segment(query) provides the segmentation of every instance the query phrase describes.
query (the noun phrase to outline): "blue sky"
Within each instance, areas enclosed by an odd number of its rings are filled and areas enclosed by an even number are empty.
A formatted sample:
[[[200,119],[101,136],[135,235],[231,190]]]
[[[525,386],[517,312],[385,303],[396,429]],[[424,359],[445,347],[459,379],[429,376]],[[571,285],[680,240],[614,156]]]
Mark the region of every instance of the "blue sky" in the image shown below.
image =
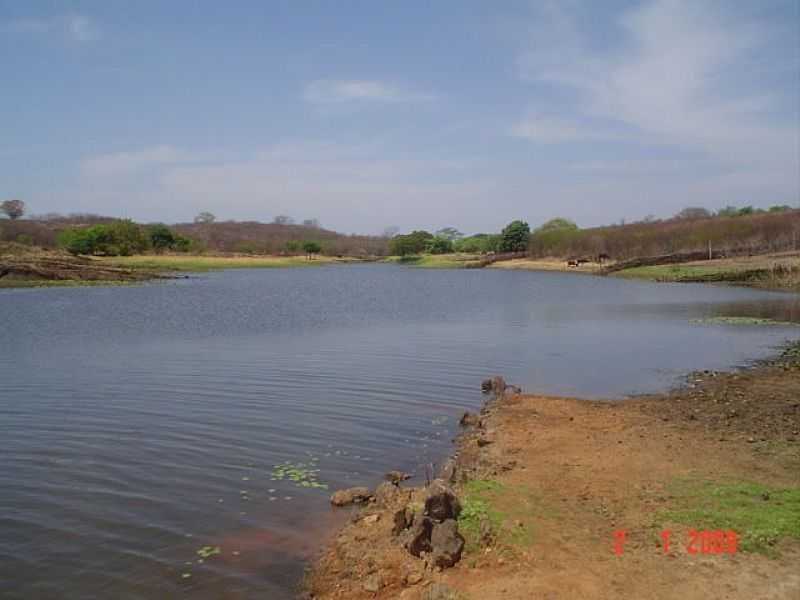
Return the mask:
[[[205,209],[222,219],[270,220],[277,214],[319,219],[324,226],[347,232],[378,233],[388,226],[435,229],[449,224],[468,232],[496,230],[514,217],[535,225],[553,216],[566,216],[585,226],[673,214],[685,206],[798,204],[800,200],[800,4],[793,0],[703,2],[699,0],[506,2],[222,2],[154,1],[57,2],[0,0],[0,198],[21,197],[33,212],[92,212],[149,221],[186,221]]]

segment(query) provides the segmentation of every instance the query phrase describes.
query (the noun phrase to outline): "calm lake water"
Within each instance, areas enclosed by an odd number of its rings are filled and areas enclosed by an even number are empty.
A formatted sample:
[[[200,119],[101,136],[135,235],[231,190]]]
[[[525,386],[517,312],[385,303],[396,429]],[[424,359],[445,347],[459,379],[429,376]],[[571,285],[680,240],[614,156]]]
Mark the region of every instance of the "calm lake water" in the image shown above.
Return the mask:
[[[435,271],[378,265],[217,272],[192,279],[134,287],[0,291],[0,597],[4,599],[215,599],[290,599],[306,558],[324,534],[348,515],[328,508],[328,492],[270,478],[274,464],[317,460],[319,481],[330,486],[375,485],[389,468],[425,473],[421,465],[439,462],[448,453],[461,411],[480,406],[479,382],[496,373],[530,391],[609,398],[669,388],[691,369],[725,369],[767,355],[783,340],[800,337],[800,327],[698,326],[693,319],[719,315],[769,316],[800,321],[797,296],[721,287],[657,284],[563,274],[487,270]],[[196,551],[206,545],[222,550],[201,563]]]

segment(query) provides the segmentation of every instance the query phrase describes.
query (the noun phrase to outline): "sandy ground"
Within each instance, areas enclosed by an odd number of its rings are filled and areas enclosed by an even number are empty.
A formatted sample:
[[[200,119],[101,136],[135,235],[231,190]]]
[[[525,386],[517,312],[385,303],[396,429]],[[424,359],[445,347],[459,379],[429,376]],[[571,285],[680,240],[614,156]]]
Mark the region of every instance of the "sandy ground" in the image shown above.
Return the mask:
[[[524,258],[497,262],[490,265],[486,268],[521,270],[558,271],[590,273],[595,273],[599,272],[603,265],[596,263],[584,263],[577,267],[568,267],[566,259],[556,258],[533,259]]]
[[[391,515],[375,507],[361,511],[321,556],[309,583],[313,598],[383,598],[424,599],[433,582],[445,582],[464,599],[659,598],[800,599],[800,543],[791,539],[778,542],[773,556],[749,552],[730,554],[690,554],[687,550],[689,525],[665,524],[657,515],[672,504],[675,481],[733,480],[796,488],[800,482],[800,368],[796,361],[740,373],[699,375],[690,388],[661,397],[602,402],[528,395],[506,396],[485,413],[482,436],[492,441],[479,447],[475,434],[465,434],[458,449],[461,463],[503,486],[495,500],[506,519],[503,530],[516,529],[515,543],[504,543],[502,534],[495,545],[470,549],[455,567],[441,572],[425,569],[391,540]],[[669,528],[671,544],[668,554],[663,551],[659,532]],[[626,531],[621,554],[615,553],[615,532]]]

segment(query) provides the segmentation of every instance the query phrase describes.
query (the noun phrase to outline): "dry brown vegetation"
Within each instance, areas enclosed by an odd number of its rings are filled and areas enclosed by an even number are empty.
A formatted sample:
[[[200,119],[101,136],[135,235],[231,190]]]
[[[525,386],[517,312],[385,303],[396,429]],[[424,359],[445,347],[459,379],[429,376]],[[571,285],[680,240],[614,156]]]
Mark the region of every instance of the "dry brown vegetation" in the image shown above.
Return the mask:
[[[293,241],[300,242],[313,240],[321,244],[323,253],[328,255],[369,256],[386,256],[388,252],[388,239],[375,236],[347,235],[326,229],[299,225],[252,222],[239,222],[230,221],[210,223],[185,223],[172,226],[172,230],[196,242],[193,251],[204,250],[215,252],[230,252],[265,255],[285,253],[287,242]],[[0,241],[20,242],[47,248],[56,248],[57,233],[71,227],[79,227],[111,222],[115,219],[92,215],[72,215],[63,217],[53,215],[42,218],[0,222]]]
[[[132,269],[114,266],[100,261],[82,257],[76,257],[64,252],[34,248],[11,242],[0,242],[0,287],[17,287],[42,283],[73,284],[99,282],[135,282],[163,277],[154,272],[143,269]]]
[[[800,210],[791,210],[785,212],[726,217],[720,216],[692,220],[680,219],[636,223],[575,230],[560,230],[532,235],[529,250],[530,257],[593,257],[602,253],[610,255],[613,259],[622,260],[639,257],[708,251],[709,243],[716,254],[725,253],[729,255],[770,253],[797,249],[800,244]]]

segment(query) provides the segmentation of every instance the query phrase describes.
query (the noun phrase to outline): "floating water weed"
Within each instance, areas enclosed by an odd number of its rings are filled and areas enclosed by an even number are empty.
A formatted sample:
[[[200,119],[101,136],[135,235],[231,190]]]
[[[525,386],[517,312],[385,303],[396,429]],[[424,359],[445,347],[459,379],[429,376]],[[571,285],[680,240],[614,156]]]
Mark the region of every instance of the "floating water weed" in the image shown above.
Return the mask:
[[[318,479],[319,470],[316,466],[317,459],[313,458],[307,463],[293,463],[288,461],[274,466],[270,480],[283,480],[287,479],[291,481],[298,487],[324,489],[328,489],[327,484],[320,483]]]

